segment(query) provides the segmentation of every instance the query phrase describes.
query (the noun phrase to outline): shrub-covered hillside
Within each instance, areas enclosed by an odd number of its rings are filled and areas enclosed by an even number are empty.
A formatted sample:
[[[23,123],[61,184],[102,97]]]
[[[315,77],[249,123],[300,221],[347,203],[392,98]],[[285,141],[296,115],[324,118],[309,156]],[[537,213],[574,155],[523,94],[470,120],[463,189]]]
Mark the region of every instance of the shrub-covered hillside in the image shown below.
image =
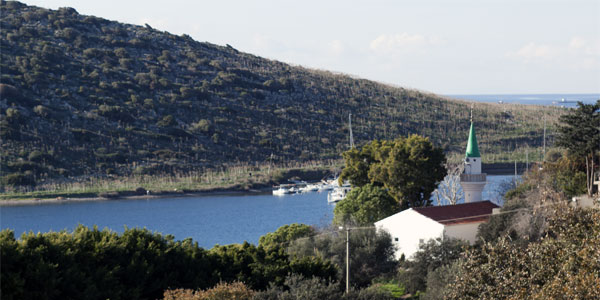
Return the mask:
[[[348,144],[347,115],[352,112],[354,135],[357,143],[415,133],[427,136],[436,144],[452,152],[462,152],[468,129],[468,103],[447,100],[432,94],[390,86],[367,80],[294,66],[240,52],[233,48],[198,42],[186,35],[178,36],[149,27],[135,26],[79,14],[72,8],[49,10],[14,2],[1,1],[1,66],[0,105],[1,175],[21,173],[34,178],[106,173],[129,174],[133,172],[166,172],[241,162],[265,162],[272,158],[273,162],[337,159]],[[482,152],[498,153],[528,144],[535,147],[541,145],[542,128],[541,115],[546,112],[552,122],[560,112],[555,109],[476,104],[475,112]]]

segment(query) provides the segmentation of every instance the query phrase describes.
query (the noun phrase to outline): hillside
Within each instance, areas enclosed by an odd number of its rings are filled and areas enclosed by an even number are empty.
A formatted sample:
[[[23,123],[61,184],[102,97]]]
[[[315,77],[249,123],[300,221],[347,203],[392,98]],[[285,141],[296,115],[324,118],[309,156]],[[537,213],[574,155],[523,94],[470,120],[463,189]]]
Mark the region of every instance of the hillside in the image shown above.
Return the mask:
[[[469,103],[450,100],[428,93],[390,86],[367,80],[294,66],[240,52],[235,49],[196,41],[187,35],[177,36],[146,26],[135,26],[79,14],[73,9],[48,10],[19,3],[2,1],[0,103],[1,175],[24,174],[31,180],[111,173],[123,175],[183,171],[213,167],[221,164],[279,162],[337,159],[348,146],[347,114],[352,113],[354,137],[358,144],[374,139],[383,139],[415,133],[427,136],[450,153],[462,153],[468,128]],[[475,103],[474,113],[482,152],[491,160],[500,160],[498,154],[521,147],[539,147],[542,143],[542,115],[547,114],[550,126],[560,113],[560,109]]]

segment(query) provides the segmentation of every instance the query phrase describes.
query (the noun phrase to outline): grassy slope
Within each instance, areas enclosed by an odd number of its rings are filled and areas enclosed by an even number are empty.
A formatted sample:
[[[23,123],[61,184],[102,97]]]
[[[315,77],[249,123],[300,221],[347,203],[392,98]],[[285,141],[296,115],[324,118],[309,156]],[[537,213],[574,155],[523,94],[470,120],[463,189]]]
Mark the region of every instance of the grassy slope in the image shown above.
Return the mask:
[[[177,36],[150,28],[118,23],[91,16],[80,15],[73,9],[47,10],[18,3],[2,1],[0,103],[1,175],[22,174],[38,182],[45,178],[71,178],[75,176],[113,173],[125,176],[133,174],[171,174],[179,172],[195,172],[225,164],[302,162],[337,159],[348,143],[347,124],[348,113],[352,113],[355,138],[359,144],[374,139],[386,139],[413,133],[424,134],[458,160],[467,140],[469,103],[444,99],[433,94],[390,86],[367,80],[289,65],[240,52],[232,48],[197,42],[187,36]],[[487,161],[512,160],[504,154],[521,147],[541,147],[542,115],[547,115],[551,129],[560,111],[554,108],[476,103],[474,110],[481,150]]]

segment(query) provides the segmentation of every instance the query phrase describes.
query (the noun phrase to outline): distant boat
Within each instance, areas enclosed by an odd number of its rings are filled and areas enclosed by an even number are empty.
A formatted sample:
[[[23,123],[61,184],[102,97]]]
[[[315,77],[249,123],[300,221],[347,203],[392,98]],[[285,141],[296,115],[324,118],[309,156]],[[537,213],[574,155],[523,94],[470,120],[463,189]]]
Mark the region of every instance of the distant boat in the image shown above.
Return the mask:
[[[344,185],[336,187],[331,191],[328,194],[328,203],[335,203],[340,201],[344,199],[348,193],[352,189],[350,185],[348,184],[344,184]]]
[[[333,189],[334,187],[330,184],[326,183],[322,183],[318,186],[318,190],[319,192],[322,191],[329,191]]]
[[[319,186],[316,184],[307,184],[304,186],[299,188],[299,192],[303,193],[310,192],[314,192],[319,190]]]
[[[281,185],[275,188],[272,193],[273,193],[273,195],[281,196],[283,195],[295,193],[297,192],[297,189],[292,185],[286,184],[288,185]]]

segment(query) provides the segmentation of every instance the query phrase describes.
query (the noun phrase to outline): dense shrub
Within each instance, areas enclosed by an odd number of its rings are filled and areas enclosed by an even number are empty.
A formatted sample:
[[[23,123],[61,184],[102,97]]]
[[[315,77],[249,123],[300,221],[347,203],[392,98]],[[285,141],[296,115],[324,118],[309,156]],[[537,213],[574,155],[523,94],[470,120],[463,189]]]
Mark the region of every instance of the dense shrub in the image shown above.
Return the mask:
[[[437,300],[444,299],[444,295],[445,295],[449,285],[453,284],[456,279],[459,275],[460,269],[458,265],[458,260],[453,262],[453,263],[441,266],[427,274],[426,286],[427,286],[425,294],[418,299],[423,300]]]
[[[29,233],[16,240],[12,231],[3,230],[0,234],[1,283],[2,299],[54,299],[58,298],[81,299],[158,299],[166,289],[207,289],[220,282],[244,281],[251,289],[264,289],[271,284],[282,284],[288,274],[299,273],[305,276],[320,276],[327,279],[335,277],[335,269],[331,265],[316,258],[308,259],[292,259],[280,248],[269,250],[247,244],[216,247],[208,251],[201,248],[190,240],[175,241],[172,236],[165,236],[142,229],[128,229],[122,234],[79,226],[72,232]]]
[[[461,240],[448,238],[442,239],[438,239],[425,242],[420,244],[419,249],[413,256],[412,259],[404,262],[399,275],[399,281],[405,286],[407,291],[411,293],[415,293],[419,291],[424,292],[427,287],[427,282],[428,274],[441,267],[452,263],[458,259],[463,251],[468,247],[468,243]]]
[[[195,291],[188,289],[165,290],[163,300],[251,300],[255,292],[241,282],[234,282],[232,283],[218,283],[215,287],[205,290]]]
[[[503,213],[491,216],[487,222],[481,224],[478,229],[477,238],[478,242],[486,241],[488,242],[493,241],[502,236],[508,235],[511,239],[516,240],[522,235],[522,232],[518,232],[516,227],[513,225],[519,222],[518,221],[522,213],[528,213],[524,211],[514,211],[517,210],[527,208],[528,206],[527,202],[519,198],[512,199],[509,199],[500,210]]]
[[[394,248],[390,236],[384,232],[377,233],[374,229],[350,230],[350,272],[351,276],[350,281],[351,285],[356,288],[362,288],[370,285],[374,279],[380,276],[392,274],[395,270],[396,262],[394,259]],[[301,257],[309,257],[316,256],[328,261],[333,262],[338,269],[338,279],[344,286],[345,282],[346,232],[333,231],[329,232],[325,231],[315,237],[306,239],[300,239],[289,244],[287,250],[290,255],[295,255]]]
[[[0,181],[3,185],[12,186],[31,186],[36,184],[36,183],[32,176],[21,173],[13,173],[2,177]]]
[[[390,300],[395,298],[389,291],[380,288],[380,285],[376,285],[366,288],[357,290],[352,288],[347,294],[343,291],[343,287],[337,282],[329,282],[315,277],[309,278],[296,275],[292,275],[285,279],[284,286],[272,286],[267,290],[259,292],[254,295],[254,300],[305,300],[309,299],[328,300]]]
[[[314,227],[307,225],[303,224],[293,223],[294,224],[284,225],[280,227],[274,232],[268,233],[260,237],[259,242],[259,246],[263,247],[268,248],[279,246],[286,246],[290,242],[303,237],[308,237],[314,235],[316,231]]]
[[[297,275],[293,275],[286,278],[282,287],[273,286],[266,291],[257,293],[254,299],[257,300],[295,300],[308,299],[331,300],[339,300],[342,296],[342,292],[339,283],[326,281],[322,279],[313,277],[311,278],[306,278]]]
[[[468,251],[464,260],[460,262],[458,276],[446,290],[446,299],[578,299],[600,299],[600,273],[600,209],[570,209],[563,204],[556,207],[554,213],[549,219],[548,231],[543,239],[526,245],[512,242],[505,236],[494,242],[486,243],[480,248]]]

